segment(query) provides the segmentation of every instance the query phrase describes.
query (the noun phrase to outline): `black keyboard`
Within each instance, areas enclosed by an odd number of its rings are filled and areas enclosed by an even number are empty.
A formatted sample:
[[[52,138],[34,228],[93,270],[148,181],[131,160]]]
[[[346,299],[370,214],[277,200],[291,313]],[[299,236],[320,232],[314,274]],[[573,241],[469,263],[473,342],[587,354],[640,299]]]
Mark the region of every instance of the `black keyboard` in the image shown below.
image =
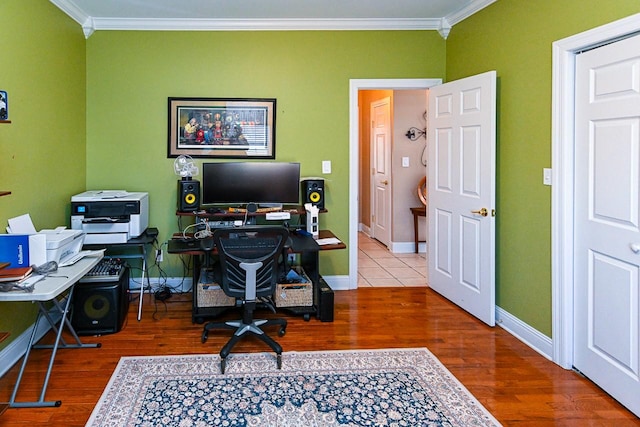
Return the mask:
[[[223,247],[234,250],[245,249],[271,249],[277,247],[277,240],[272,238],[267,238],[254,237],[250,238],[223,239]]]

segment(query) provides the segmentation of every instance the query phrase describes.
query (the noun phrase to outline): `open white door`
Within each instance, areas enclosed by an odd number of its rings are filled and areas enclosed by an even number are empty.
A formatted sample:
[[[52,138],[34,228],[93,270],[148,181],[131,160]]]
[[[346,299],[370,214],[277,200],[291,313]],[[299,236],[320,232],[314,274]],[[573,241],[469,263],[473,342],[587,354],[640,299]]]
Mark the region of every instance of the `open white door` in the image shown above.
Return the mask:
[[[429,94],[428,123],[429,164],[428,171],[428,211],[429,233],[428,258],[429,286],[476,317],[491,326],[495,326],[495,203],[496,71],[489,72],[430,88]]]
[[[371,144],[372,198],[371,236],[388,247],[391,240],[391,187],[391,126],[390,97],[371,103],[371,117],[372,121],[371,138]]]

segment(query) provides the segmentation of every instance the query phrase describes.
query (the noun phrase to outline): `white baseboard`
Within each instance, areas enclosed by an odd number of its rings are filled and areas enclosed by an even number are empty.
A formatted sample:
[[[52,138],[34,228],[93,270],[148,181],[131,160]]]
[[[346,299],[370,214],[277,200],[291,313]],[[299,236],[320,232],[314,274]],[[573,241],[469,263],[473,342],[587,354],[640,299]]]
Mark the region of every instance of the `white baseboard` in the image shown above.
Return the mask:
[[[349,290],[350,283],[348,275],[340,275],[338,276],[322,276],[322,277],[332,290],[336,291],[337,290]]]
[[[507,312],[499,307],[496,307],[496,324],[504,329],[547,359],[552,360],[553,350],[553,344],[552,339],[543,334],[516,317]]]
[[[411,241],[412,242],[392,242],[390,246],[390,251],[393,253],[415,253],[415,242]],[[418,245],[418,253],[426,253],[426,243],[421,241]]]
[[[36,323],[34,323],[15,339],[6,346],[0,353],[0,377],[4,376],[24,355],[28,346],[31,335]],[[49,323],[43,318],[39,323],[35,338],[35,342],[38,342],[51,328]],[[56,308],[55,310],[48,312],[54,322],[56,322],[60,319],[61,315],[59,311]]]

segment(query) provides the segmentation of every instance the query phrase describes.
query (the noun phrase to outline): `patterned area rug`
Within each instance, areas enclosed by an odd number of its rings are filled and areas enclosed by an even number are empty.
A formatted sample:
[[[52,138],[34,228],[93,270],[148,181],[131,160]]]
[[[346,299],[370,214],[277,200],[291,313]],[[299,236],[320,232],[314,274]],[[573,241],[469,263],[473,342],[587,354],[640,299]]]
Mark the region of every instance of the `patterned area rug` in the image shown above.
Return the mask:
[[[231,354],[227,360],[226,374],[220,374],[218,355],[196,355],[122,358],[86,426],[239,426],[281,427],[334,426],[492,426],[501,425],[426,348],[316,352],[288,352],[282,354],[283,364],[281,371],[276,368],[275,355],[271,353]]]

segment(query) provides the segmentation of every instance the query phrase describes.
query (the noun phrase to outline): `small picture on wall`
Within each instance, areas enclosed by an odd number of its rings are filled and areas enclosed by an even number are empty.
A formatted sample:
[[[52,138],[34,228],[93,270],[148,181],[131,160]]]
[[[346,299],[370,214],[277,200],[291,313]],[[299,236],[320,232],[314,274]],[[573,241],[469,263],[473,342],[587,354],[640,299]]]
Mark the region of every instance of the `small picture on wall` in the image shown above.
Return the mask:
[[[8,103],[7,92],[5,91],[0,91],[0,120],[8,120],[9,115],[8,114]]]

